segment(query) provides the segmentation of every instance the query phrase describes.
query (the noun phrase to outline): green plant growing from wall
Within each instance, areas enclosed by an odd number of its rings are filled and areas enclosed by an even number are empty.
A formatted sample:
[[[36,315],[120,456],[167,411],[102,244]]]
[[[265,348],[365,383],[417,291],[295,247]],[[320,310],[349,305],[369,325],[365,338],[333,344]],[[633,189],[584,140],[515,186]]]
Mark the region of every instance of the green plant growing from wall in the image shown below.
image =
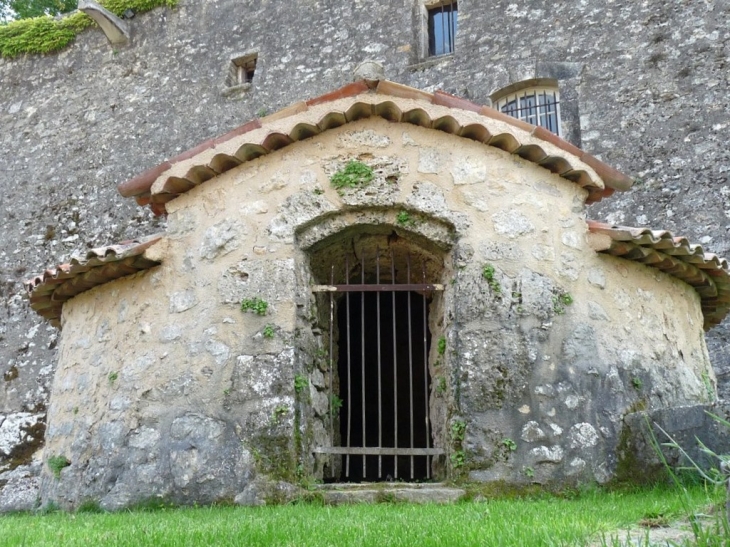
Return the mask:
[[[61,470],[70,465],[70,461],[66,457],[61,455],[56,456],[52,456],[47,459],[47,465],[53,474],[56,479],[60,478]]]
[[[534,478],[535,474],[534,468],[530,467],[526,467],[524,470],[524,473],[526,477],[530,478]]]
[[[308,382],[307,378],[303,375],[296,375],[294,379],[294,387],[296,393],[300,393],[308,387]]]
[[[447,383],[445,377],[441,376],[436,379],[436,391],[441,394],[445,393],[447,389]]]
[[[457,443],[461,443],[465,438],[466,425],[465,421],[461,420],[454,420],[451,425],[451,434],[452,440]]]
[[[632,387],[636,390],[639,391],[642,389],[643,385],[643,381],[638,377],[633,377],[631,380]]]
[[[405,211],[400,211],[396,216],[396,223],[401,226],[406,227],[410,227],[415,226],[416,222],[414,218],[410,214],[409,212]]]
[[[45,15],[36,17],[24,18],[4,24],[0,24],[0,56],[7,58],[13,58],[23,54],[44,54],[59,51],[70,45],[81,32],[95,25],[92,19],[83,12],[78,11],[58,19]],[[120,17],[128,8],[139,14],[161,6],[174,7],[178,4],[178,0],[99,0],[100,4]],[[69,0],[61,0],[58,11],[65,11],[70,3]],[[19,9],[20,15],[34,15],[38,11]],[[46,13],[52,13],[46,8],[40,5],[40,10]],[[0,7],[6,7],[7,3],[0,3]],[[23,1],[16,4],[21,6]]]
[[[706,397],[708,402],[714,401],[715,397],[715,390],[712,383],[710,376],[707,371],[702,371],[701,377],[705,390]]]
[[[284,404],[280,404],[275,407],[273,412],[272,419],[272,425],[278,424],[284,416],[288,414],[290,410],[288,406]]]
[[[516,451],[517,447],[517,444],[510,438],[506,438],[501,441],[501,445],[504,446],[507,450],[511,452]]]
[[[497,295],[501,295],[502,291],[501,285],[495,276],[496,271],[494,267],[490,264],[486,264],[482,270],[482,276],[487,282],[492,292]]]
[[[437,346],[437,350],[439,355],[444,355],[445,353],[447,344],[445,336],[441,336],[438,341]]]
[[[118,373],[115,371],[108,373],[108,380],[110,384],[113,384],[118,378]]]
[[[349,188],[354,188],[366,185],[375,177],[371,168],[360,161],[351,160],[346,164],[344,168],[338,171],[331,177],[330,181],[333,187],[339,191]]]
[[[336,416],[339,412],[343,404],[343,400],[337,395],[333,394],[330,399],[330,410],[332,417]]]
[[[250,311],[256,314],[261,316],[266,315],[268,307],[268,302],[258,297],[251,298],[243,299],[241,303],[241,311],[246,312]]]
[[[269,324],[267,325],[266,325],[262,331],[262,335],[266,338],[270,339],[274,338],[275,334],[275,329],[273,325]]]
[[[451,454],[450,458],[452,465],[454,469],[458,469],[464,466],[466,461],[465,452],[462,450],[457,450]]]
[[[569,293],[565,292],[561,292],[552,297],[553,310],[555,314],[560,315],[564,314],[567,306],[570,306],[573,302],[573,298]]]

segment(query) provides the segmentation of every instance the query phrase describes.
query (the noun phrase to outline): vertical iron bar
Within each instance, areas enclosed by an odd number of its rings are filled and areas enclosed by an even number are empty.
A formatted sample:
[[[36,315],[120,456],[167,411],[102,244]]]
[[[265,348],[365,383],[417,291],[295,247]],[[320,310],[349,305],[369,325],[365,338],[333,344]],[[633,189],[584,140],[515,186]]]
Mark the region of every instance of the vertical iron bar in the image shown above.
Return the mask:
[[[412,332],[412,320],[411,291],[408,291],[407,296],[408,330],[409,369],[409,401],[410,423],[410,448],[414,449],[414,394],[413,371],[413,355]],[[410,252],[407,255],[407,283],[411,284],[411,263]],[[410,478],[414,480],[414,456],[410,455]]]
[[[377,306],[376,312],[377,316],[377,371],[378,393],[378,448],[382,448],[382,392],[381,369],[381,291],[376,293],[377,298],[376,302]],[[376,247],[376,283],[380,285],[380,260],[379,247]],[[382,456],[378,454],[378,478],[382,478]]]
[[[334,298],[331,292],[329,296],[330,304],[329,339],[328,365],[329,373],[329,391],[330,429],[330,441],[333,447],[335,443],[334,430],[333,390],[333,379],[334,375],[333,364],[333,348],[334,326]],[[331,475],[333,479],[335,475],[333,460],[338,456],[332,455],[330,463],[331,469]],[[334,285],[334,265],[332,265],[331,272],[331,284]]]
[[[351,331],[350,324],[350,293],[346,292],[346,326],[347,348],[347,410],[348,414],[347,419],[347,432],[346,447],[351,448],[351,400],[352,396],[351,389],[351,339],[350,335]],[[345,476],[349,478],[350,454],[346,454],[346,469]],[[349,284],[349,257],[346,257],[346,284]]]
[[[424,364],[424,391],[425,409],[426,443],[426,448],[430,448],[430,436],[429,403],[428,380],[428,356],[427,333],[427,307],[425,295],[423,296],[423,342]],[[430,465],[429,456],[426,456],[426,478],[430,480]],[[425,261],[422,265],[422,274],[423,282],[425,285],[426,279],[426,268]]]
[[[446,48],[446,44],[445,21],[445,16],[444,7],[442,4],[441,9],[441,19],[442,33],[441,54],[443,54],[447,53]]]
[[[393,379],[394,401],[394,447],[398,449],[398,396],[397,381],[398,377],[397,372],[397,353],[396,320],[396,292],[392,290],[392,314],[393,326],[392,330],[393,338]],[[395,261],[393,249],[391,249],[391,284],[396,285],[395,266]],[[394,456],[394,478],[398,479],[398,455]]]
[[[361,385],[362,407],[362,446],[366,448],[366,400],[365,377],[365,294],[363,291],[361,294]],[[361,261],[361,283],[365,285],[365,254],[362,250],[360,259]],[[364,454],[362,457],[363,475],[363,481],[366,476],[366,462],[367,458]]]

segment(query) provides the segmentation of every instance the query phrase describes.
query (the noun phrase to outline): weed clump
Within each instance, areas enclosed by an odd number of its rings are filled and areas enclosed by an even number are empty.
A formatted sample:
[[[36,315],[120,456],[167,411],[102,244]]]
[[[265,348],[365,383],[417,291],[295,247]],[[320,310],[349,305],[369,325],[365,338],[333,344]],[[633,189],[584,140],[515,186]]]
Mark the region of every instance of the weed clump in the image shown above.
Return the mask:
[[[241,303],[241,311],[245,312],[250,311],[256,314],[261,316],[266,315],[268,307],[268,302],[258,297],[243,299]],[[272,330],[272,337],[273,335],[273,328]]]
[[[370,182],[374,177],[373,169],[360,161],[351,160],[346,164],[344,168],[338,171],[331,177],[330,181],[333,187],[339,191],[349,188],[354,188],[365,185]]]
[[[56,479],[60,478],[61,471],[66,467],[70,466],[71,462],[63,455],[50,456],[46,462],[48,467],[51,471]]]

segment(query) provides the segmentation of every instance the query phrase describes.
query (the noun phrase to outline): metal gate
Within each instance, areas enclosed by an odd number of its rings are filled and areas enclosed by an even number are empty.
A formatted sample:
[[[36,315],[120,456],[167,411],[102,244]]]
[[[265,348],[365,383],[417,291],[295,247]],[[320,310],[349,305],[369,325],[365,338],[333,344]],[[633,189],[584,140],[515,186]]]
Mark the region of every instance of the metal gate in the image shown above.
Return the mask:
[[[342,446],[316,447],[313,452],[343,457],[342,476],[343,480],[431,479],[431,458],[445,452],[432,446],[429,410],[429,382],[428,359],[429,346],[427,295],[443,290],[443,285],[426,283],[426,265],[422,265],[419,283],[412,283],[411,254],[405,256],[406,270],[405,283],[396,283],[395,253],[390,251],[390,269],[381,277],[381,251],[377,249],[374,258],[375,273],[366,276],[366,257],[361,254],[359,283],[351,283],[350,260],[345,258],[344,284],[335,284],[335,266],[331,267],[330,285],[316,285],[312,290],[319,293],[329,293],[329,363],[330,438],[335,442],[335,407],[341,404],[339,428]],[[336,369],[340,371],[340,390],[336,394],[332,383]],[[337,359],[335,364],[335,324],[340,319]],[[335,466],[331,465],[331,478],[335,478]],[[381,278],[390,277],[390,283],[382,283]]]

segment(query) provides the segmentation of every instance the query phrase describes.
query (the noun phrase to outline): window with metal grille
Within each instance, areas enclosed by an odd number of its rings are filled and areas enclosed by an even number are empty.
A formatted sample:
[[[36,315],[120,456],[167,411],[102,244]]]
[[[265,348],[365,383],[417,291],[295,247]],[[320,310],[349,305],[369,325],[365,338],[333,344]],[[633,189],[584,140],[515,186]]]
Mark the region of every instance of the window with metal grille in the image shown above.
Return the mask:
[[[457,2],[448,2],[427,8],[428,14],[429,56],[436,56],[454,53],[455,37],[457,29]]]
[[[504,95],[494,102],[495,108],[508,115],[534,125],[543,127],[560,136],[560,116],[558,91],[554,88],[540,87],[541,88],[529,87],[522,90]]]

